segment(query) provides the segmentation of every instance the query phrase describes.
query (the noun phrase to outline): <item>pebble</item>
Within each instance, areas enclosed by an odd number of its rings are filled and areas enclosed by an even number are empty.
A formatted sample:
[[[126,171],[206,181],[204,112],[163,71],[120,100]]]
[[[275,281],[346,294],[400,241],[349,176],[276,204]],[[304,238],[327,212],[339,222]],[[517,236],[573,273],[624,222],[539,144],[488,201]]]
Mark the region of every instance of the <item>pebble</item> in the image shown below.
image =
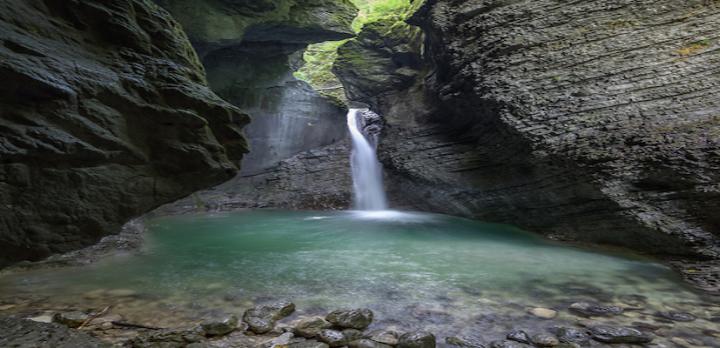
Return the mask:
[[[591,328],[590,329],[592,338],[600,342],[613,344],[617,343],[640,344],[652,342],[652,338],[636,329],[627,327],[596,326]]]
[[[691,322],[696,320],[695,316],[691,314],[686,312],[667,311],[665,312],[658,312],[655,316],[673,321],[682,322]]]
[[[331,347],[339,347],[344,346],[348,343],[345,336],[342,332],[335,330],[325,329],[320,331],[318,335],[318,339],[323,342],[327,343]]]
[[[526,345],[511,341],[505,340],[498,340],[490,342],[489,347],[492,348],[523,348],[527,347]]]
[[[578,302],[570,305],[569,309],[572,313],[586,317],[601,316],[613,316],[621,314],[624,312],[623,308],[616,306],[612,306],[593,304],[586,302]]]
[[[560,343],[558,339],[552,335],[548,334],[540,333],[542,334],[537,334],[532,336],[531,341],[535,346],[542,347],[552,347],[556,346]]]
[[[351,341],[348,345],[349,348],[392,348],[392,346],[376,342],[369,339],[358,339],[360,340]]]
[[[531,314],[536,317],[544,319],[552,319],[556,317],[558,313],[557,311],[550,309],[537,307],[539,308],[533,308],[527,311]]]
[[[76,328],[83,324],[89,317],[87,314],[79,311],[68,312],[57,313],[52,317],[53,321],[71,328]]]
[[[522,343],[526,343],[526,344],[530,342],[530,338],[526,332],[522,330],[515,330],[507,334],[506,339]]]
[[[52,323],[53,321],[53,316],[51,315],[44,314],[38,316],[26,318],[29,320],[42,323]]]

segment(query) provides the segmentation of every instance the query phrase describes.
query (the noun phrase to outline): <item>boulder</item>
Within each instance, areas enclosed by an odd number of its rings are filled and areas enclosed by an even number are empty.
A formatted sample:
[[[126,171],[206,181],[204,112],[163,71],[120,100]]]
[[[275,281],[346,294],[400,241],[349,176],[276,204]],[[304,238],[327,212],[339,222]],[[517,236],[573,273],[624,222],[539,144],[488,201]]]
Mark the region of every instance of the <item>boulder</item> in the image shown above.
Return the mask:
[[[586,302],[577,302],[570,305],[568,309],[574,314],[586,317],[601,316],[613,316],[621,314],[624,312],[623,308],[618,306],[604,305],[594,304]]]
[[[260,334],[267,333],[273,329],[276,321],[285,317],[293,313],[295,309],[295,305],[292,303],[285,300],[270,304],[257,306],[246,311],[243,316],[243,321],[248,324],[250,331]]]
[[[333,325],[321,317],[309,317],[299,320],[295,325],[294,330],[297,335],[307,338],[312,338],[318,336],[322,330],[331,328]]]
[[[368,309],[344,309],[342,310],[336,310],[328,314],[325,319],[335,326],[342,328],[349,328],[362,330],[368,327],[371,323],[373,319],[373,312]]]
[[[652,342],[652,337],[636,329],[628,327],[597,326],[596,326],[590,328],[591,334],[593,339],[603,343],[620,344],[618,343],[635,344],[642,344]]]
[[[552,347],[556,346],[560,344],[559,340],[554,336],[549,334],[541,333],[540,334],[536,334],[531,337],[532,344],[538,347]]]
[[[349,341],[341,331],[326,329],[321,330],[317,336],[318,340],[327,343],[331,347],[338,347],[345,346]]]
[[[406,333],[400,336],[397,347],[400,348],[435,348],[436,344],[436,340],[435,336],[431,333],[423,331],[415,331]]]
[[[530,343],[530,338],[528,334],[523,330],[514,330],[507,334],[506,339],[522,343]]]
[[[235,330],[238,326],[239,321],[236,315],[232,315],[225,316],[207,319],[201,323],[201,327],[203,331],[206,336],[220,336],[225,335]]]

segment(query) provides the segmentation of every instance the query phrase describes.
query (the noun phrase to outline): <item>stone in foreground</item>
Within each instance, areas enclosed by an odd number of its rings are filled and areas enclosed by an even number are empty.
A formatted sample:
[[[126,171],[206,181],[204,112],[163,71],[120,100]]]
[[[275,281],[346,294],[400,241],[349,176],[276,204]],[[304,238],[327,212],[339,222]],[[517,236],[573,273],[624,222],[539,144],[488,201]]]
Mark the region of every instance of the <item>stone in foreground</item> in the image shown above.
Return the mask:
[[[532,336],[531,341],[535,346],[540,347],[553,347],[559,345],[560,343],[558,339],[552,335],[548,334],[540,333],[542,334],[537,334]]]
[[[569,328],[561,327],[556,330],[556,334],[560,342],[565,343],[576,343],[581,345],[585,345],[589,343],[590,339],[590,335],[586,331],[573,328]]]
[[[361,339],[350,342],[348,345],[349,348],[392,348],[392,346],[376,342],[372,340],[368,339]]]
[[[398,332],[391,330],[377,330],[369,333],[364,337],[371,339],[376,342],[393,346],[397,345],[399,336]]]
[[[362,330],[368,327],[371,323],[373,319],[373,312],[368,309],[352,309],[350,310],[336,310],[327,315],[325,319],[335,326],[342,328],[349,328]]]
[[[570,312],[574,313],[574,314],[586,317],[601,316],[613,316],[618,315],[623,313],[623,308],[616,306],[608,306],[595,304],[584,302],[578,302],[570,305],[569,308]]]
[[[295,305],[293,303],[286,301],[280,301],[272,304],[257,306],[246,311],[243,316],[243,321],[248,324],[250,331],[259,334],[267,333],[273,329],[276,321],[285,317],[293,313],[295,309]]]
[[[230,315],[224,317],[208,319],[201,324],[201,327],[206,336],[220,336],[228,334],[236,329],[239,321],[236,315]]]
[[[423,331],[416,331],[403,334],[399,339],[397,348],[434,348],[436,345],[436,340],[435,336],[431,333]]]
[[[318,335],[318,339],[323,342],[327,343],[331,347],[340,347],[345,345],[348,343],[346,338],[343,332],[335,330],[326,329],[321,331]]]
[[[666,312],[660,312],[656,314],[656,316],[665,319],[673,321],[684,322],[693,322],[697,318],[692,314],[684,312],[668,311]]]
[[[591,328],[592,338],[600,342],[615,344],[619,343],[638,344],[648,343],[652,341],[651,337],[634,328],[624,327],[597,326]]]
[[[303,337],[308,338],[312,338],[318,336],[322,330],[331,328],[333,325],[321,317],[307,317],[309,318],[304,318],[297,322],[294,329],[296,334]]]
[[[530,338],[526,332],[522,330],[515,330],[511,332],[505,337],[509,340],[510,340],[522,343],[528,343],[530,342]]]
[[[554,310],[546,308],[533,308],[529,310],[527,312],[536,317],[544,319],[552,319],[556,317],[558,313]]]
[[[71,328],[76,328],[82,325],[89,318],[87,314],[83,312],[77,311],[71,311],[73,312],[56,313],[53,317],[53,321]]]
[[[492,341],[489,346],[491,348],[522,348],[527,347],[526,345],[506,340],[495,340],[497,341]]]

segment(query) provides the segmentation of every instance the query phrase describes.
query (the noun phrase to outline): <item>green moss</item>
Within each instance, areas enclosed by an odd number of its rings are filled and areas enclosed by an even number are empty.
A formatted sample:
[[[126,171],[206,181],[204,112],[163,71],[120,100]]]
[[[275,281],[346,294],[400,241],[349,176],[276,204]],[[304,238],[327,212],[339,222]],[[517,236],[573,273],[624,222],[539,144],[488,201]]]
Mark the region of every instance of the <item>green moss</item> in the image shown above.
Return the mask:
[[[377,40],[388,40],[393,43],[413,41],[408,39],[420,34],[420,30],[407,24],[405,20],[417,10],[423,1],[415,0],[411,4],[410,0],[351,0],[360,11],[354,21],[352,27],[358,34],[365,28],[377,34]],[[305,65],[294,74],[299,79],[307,82],[321,93],[345,101],[344,91],[340,82],[332,72],[332,66],[338,58],[337,49],[348,41],[326,42],[309,46],[304,56]],[[366,61],[361,57],[354,57],[347,51],[343,53],[344,59],[350,59],[353,66],[362,68]]]

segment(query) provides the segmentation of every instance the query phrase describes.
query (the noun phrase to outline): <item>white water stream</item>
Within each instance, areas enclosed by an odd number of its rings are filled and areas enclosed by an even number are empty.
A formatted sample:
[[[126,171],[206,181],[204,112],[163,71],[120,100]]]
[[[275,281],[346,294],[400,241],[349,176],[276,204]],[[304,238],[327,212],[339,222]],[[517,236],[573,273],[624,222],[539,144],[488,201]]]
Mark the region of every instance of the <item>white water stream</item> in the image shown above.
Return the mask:
[[[365,136],[361,131],[358,118],[364,109],[350,109],[347,118],[348,127],[352,138],[353,148],[351,156],[351,162],[353,182],[355,208],[361,210],[382,211],[388,208],[387,199],[383,188],[382,171],[381,166],[377,158],[375,146],[369,142]]]

